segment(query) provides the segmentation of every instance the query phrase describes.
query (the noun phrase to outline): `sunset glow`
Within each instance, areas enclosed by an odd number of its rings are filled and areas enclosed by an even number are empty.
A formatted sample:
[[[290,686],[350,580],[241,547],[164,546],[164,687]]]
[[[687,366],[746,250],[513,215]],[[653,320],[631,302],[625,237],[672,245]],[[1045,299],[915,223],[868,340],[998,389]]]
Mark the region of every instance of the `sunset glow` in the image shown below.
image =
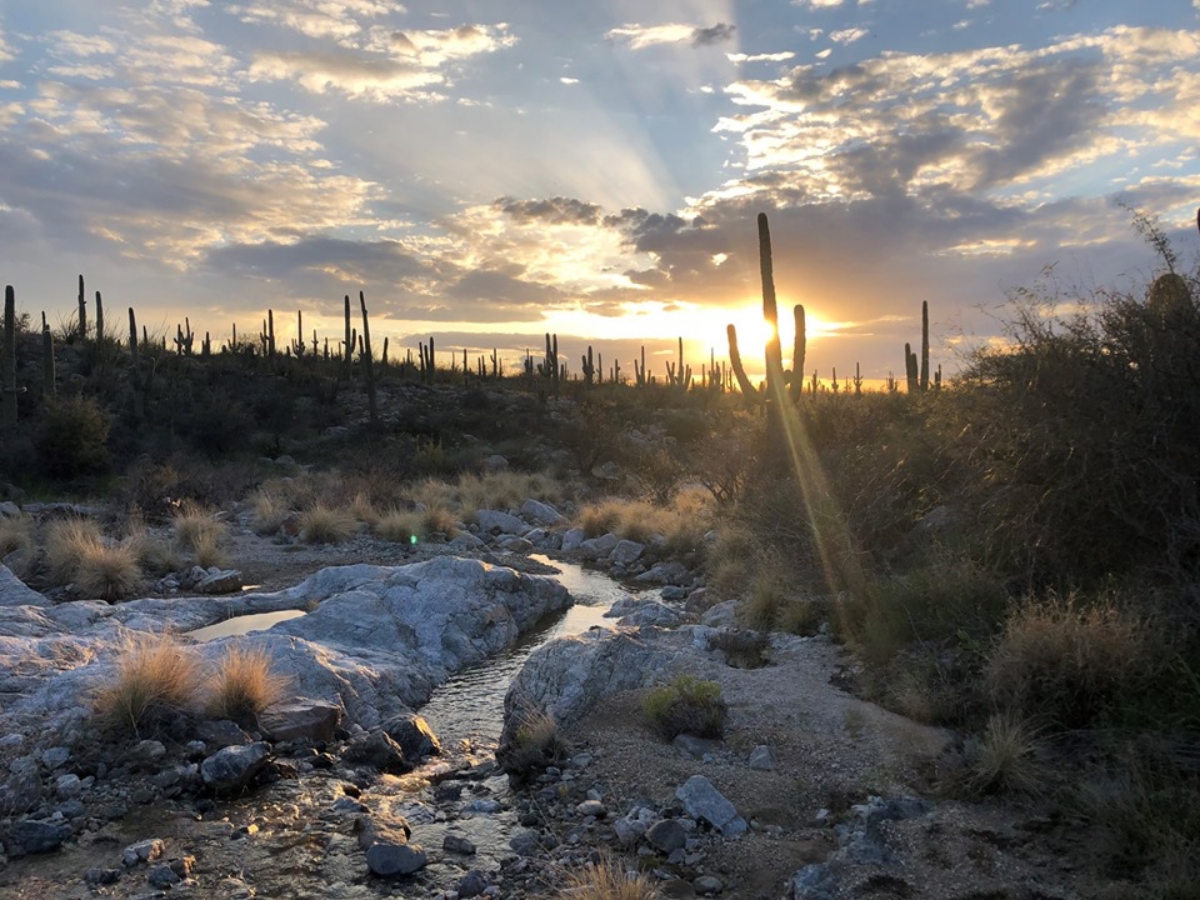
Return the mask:
[[[552,330],[573,353],[590,343],[625,361],[644,344],[657,358],[683,337],[697,363],[726,355],[724,325],[735,322],[748,362],[762,355],[755,214],[770,215],[785,353],[790,349],[792,303],[808,307],[809,360],[823,372],[860,363],[872,379],[902,367],[902,346],[918,335],[920,303],[929,300],[936,356],[951,364],[950,338],[991,339],[1005,293],[1055,269],[1058,289],[1137,285],[1157,264],[1118,203],[1155,215],[1189,265],[1197,248],[1190,224],[1200,186],[1194,110],[1200,102],[1200,8],[1164,0],[1132,5],[956,0],[920,9],[892,0],[734,4],[725,0],[672,0],[642,9],[620,4],[422,4],[305,0],[228,4],[183,0],[130,5],[49,0],[0,12],[0,231],[7,250],[4,271],[22,310],[63,323],[73,314],[76,273],[113,303],[170,332],[184,316],[215,335],[256,330],[269,307],[285,331],[302,310],[307,337],[341,334],[341,297],[364,290],[382,335],[407,348],[431,333],[447,348],[504,347],[512,359]]]

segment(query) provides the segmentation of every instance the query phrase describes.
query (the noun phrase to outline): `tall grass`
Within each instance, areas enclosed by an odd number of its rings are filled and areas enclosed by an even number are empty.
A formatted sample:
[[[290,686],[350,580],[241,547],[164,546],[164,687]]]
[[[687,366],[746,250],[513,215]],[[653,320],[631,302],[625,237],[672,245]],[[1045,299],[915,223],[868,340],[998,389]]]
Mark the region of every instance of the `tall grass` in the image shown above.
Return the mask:
[[[265,650],[247,648],[234,643],[228,647],[219,661],[206,708],[210,716],[242,722],[251,720],[264,710],[281,699],[290,683],[290,679],[273,671],[271,658]]]
[[[106,683],[99,686],[94,694],[94,708],[102,724],[116,731],[143,737],[176,716],[192,714],[198,707],[203,688],[203,672],[199,659],[191,649],[181,646],[172,636],[134,636],[126,640],[121,649],[114,676]]]
[[[106,539],[97,523],[91,520],[72,518],[51,523],[46,532],[45,558],[48,576],[57,584],[74,584],[86,598],[112,602],[130,596],[141,587],[143,579],[136,538],[119,541]]]

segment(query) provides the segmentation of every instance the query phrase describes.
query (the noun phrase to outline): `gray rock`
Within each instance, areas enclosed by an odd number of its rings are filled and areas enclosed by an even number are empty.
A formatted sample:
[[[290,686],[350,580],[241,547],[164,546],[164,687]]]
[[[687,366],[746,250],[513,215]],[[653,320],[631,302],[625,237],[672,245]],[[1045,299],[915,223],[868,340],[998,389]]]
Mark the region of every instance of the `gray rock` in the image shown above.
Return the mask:
[[[28,587],[5,566],[0,563],[0,607],[15,607],[20,606],[47,607],[52,604],[46,597]]]
[[[698,615],[704,613],[712,604],[712,596],[707,587],[695,589],[688,594],[685,606],[685,611],[692,615]]]
[[[483,460],[483,465],[486,471],[493,472],[500,472],[508,470],[509,466],[509,461],[503,456],[498,454],[494,454],[487,457]]]
[[[646,834],[650,826],[659,818],[655,811],[645,807],[641,807],[632,811],[625,816],[614,821],[613,828],[619,843],[625,847],[632,847]]]
[[[452,833],[447,833],[443,839],[443,851],[467,855],[473,855],[477,853],[477,848],[474,842],[463,836]]]
[[[11,815],[23,813],[34,807],[42,799],[43,787],[37,760],[34,756],[25,756],[12,760],[9,764],[8,774],[0,780],[0,815]]]
[[[508,513],[500,511],[483,509],[477,511],[476,521],[482,531],[491,534],[521,535],[529,530],[529,526],[521,519]]]
[[[163,759],[166,755],[166,746],[160,741],[147,739],[140,741],[130,749],[129,758],[133,761],[140,763],[154,763]]]
[[[694,890],[699,894],[703,896],[711,896],[721,892],[724,886],[722,881],[718,877],[710,875],[705,875],[697,878],[692,882]]]
[[[56,796],[60,799],[70,799],[79,797],[82,792],[82,783],[80,778],[74,774],[65,774],[57,778],[55,782],[55,790]]]
[[[349,742],[343,752],[343,760],[356,765],[364,765],[379,771],[394,774],[403,774],[412,770],[413,766],[407,759],[399,744],[384,732],[379,731],[364,735],[360,735]]]
[[[572,552],[579,549],[580,545],[586,540],[586,532],[581,528],[572,528],[564,533],[562,537],[561,550],[564,552]]]
[[[685,733],[676,736],[672,741],[672,745],[689,757],[696,759],[711,758],[721,747],[720,741],[708,739]]]
[[[578,548],[579,552],[585,559],[596,560],[608,557],[621,540],[611,532],[601,536],[583,541]]]
[[[410,844],[406,842],[396,843],[389,840],[382,840],[371,845],[366,852],[366,859],[369,870],[374,874],[383,877],[393,877],[411,875],[425,867],[428,862],[427,854],[419,844]]]
[[[521,515],[538,525],[545,526],[553,526],[565,523],[567,519],[556,509],[551,504],[531,499],[527,499],[520,509]]]
[[[688,596],[688,592],[686,588],[674,585],[667,585],[661,589],[661,596],[664,601],[676,602],[684,600]]]
[[[441,754],[440,742],[427,722],[422,716],[409,712],[393,717],[383,724],[382,729],[399,747],[407,760],[416,761],[428,756]]]
[[[67,763],[71,757],[71,753],[68,748],[60,746],[55,746],[43,751],[41,755],[41,761],[48,769],[53,770],[59,768]]]
[[[736,837],[746,832],[747,824],[730,801],[719,792],[705,776],[695,774],[676,790],[675,795],[682,803],[689,816],[706,821],[727,837]]]
[[[178,884],[182,881],[181,877],[175,872],[169,864],[162,863],[151,867],[147,874],[147,881],[151,886],[159,888],[166,888]]]
[[[678,821],[671,819],[662,819],[651,826],[646,832],[645,836],[647,841],[662,853],[669,854],[685,847],[687,835],[685,831]]]
[[[335,732],[341,723],[342,709],[340,705],[328,701],[299,698],[290,702],[273,706],[258,716],[258,724],[263,733],[276,741],[290,741],[302,739],[314,742],[321,741],[329,742],[333,740]]]
[[[479,550],[485,547],[486,543],[482,540],[468,532],[460,531],[455,537],[448,542],[447,546],[454,550]]]
[[[118,869],[110,869],[95,867],[87,869],[84,873],[84,880],[87,884],[94,885],[111,885],[117,883],[120,879],[122,872]]]
[[[650,583],[688,587],[692,585],[695,579],[690,570],[681,563],[674,561],[656,563],[652,568],[637,576],[635,580],[641,583]]]
[[[531,541],[524,538],[510,535],[500,537],[497,541],[497,547],[501,550],[506,552],[524,554],[531,553],[535,547]]]
[[[243,584],[242,572],[235,570],[218,570],[214,571],[209,570],[206,575],[195,584],[194,589],[198,593],[208,595],[224,595],[241,591]]]
[[[666,628],[674,628],[683,623],[683,616],[679,611],[660,602],[650,599],[646,599],[634,610],[623,616],[618,621],[619,625],[629,627],[643,627],[648,626]]]
[[[773,771],[775,768],[775,761],[772,753],[767,745],[758,745],[751,752],[748,759],[748,764],[750,768],[761,771]]]
[[[227,720],[206,720],[199,723],[195,730],[199,739],[203,741],[207,748],[221,749],[234,746],[244,746],[253,742],[251,737],[234,722]]]
[[[628,566],[640,558],[646,549],[644,544],[627,539],[623,539],[618,542],[611,552],[609,559],[615,564]]]
[[[488,882],[484,873],[479,870],[471,870],[457,882],[455,890],[459,897],[465,900],[481,895],[488,887]]]
[[[7,518],[14,518],[20,515],[21,511],[17,504],[10,501],[0,501],[0,519]]]
[[[592,816],[597,818],[601,818],[605,816],[607,812],[606,808],[600,800],[588,799],[577,804],[575,809],[578,816]]]
[[[270,745],[265,742],[258,742],[243,746],[225,747],[203,760],[200,766],[200,773],[205,786],[217,793],[231,792],[247,786],[269,761],[271,753]]]
[[[71,827],[62,823],[25,819],[21,819],[12,825],[5,840],[5,848],[9,856],[16,857],[25,855],[46,853],[55,850],[71,836]]]
[[[529,829],[519,832],[508,841],[511,848],[518,856],[531,856],[536,854],[543,843],[543,835],[536,830]]]

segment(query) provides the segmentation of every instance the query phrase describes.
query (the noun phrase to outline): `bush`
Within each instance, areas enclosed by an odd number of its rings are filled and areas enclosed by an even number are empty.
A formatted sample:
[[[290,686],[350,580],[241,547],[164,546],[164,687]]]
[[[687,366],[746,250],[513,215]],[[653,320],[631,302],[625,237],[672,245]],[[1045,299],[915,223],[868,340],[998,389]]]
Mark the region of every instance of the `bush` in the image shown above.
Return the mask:
[[[93,519],[69,518],[53,521],[46,527],[45,538],[45,562],[48,576],[52,583],[60,585],[68,584],[74,579],[80,557],[85,546],[103,542],[103,535],[99,525]]]
[[[290,682],[290,678],[272,672],[270,657],[264,649],[250,649],[235,644],[228,646],[218,665],[212,691],[205,710],[215,718],[228,719],[241,723],[252,724],[258,714],[281,699]]]
[[[115,731],[141,737],[167,726],[173,721],[194,711],[201,693],[204,678],[199,660],[193,651],[180,645],[170,636],[143,636],[129,639],[122,648],[113,679],[95,692],[94,707],[103,724]]]
[[[986,688],[995,704],[1028,717],[1038,716],[1065,728],[1088,727],[1118,713],[1125,699],[1141,694],[1165,673],[1176,655],[1165,635],[1147,617],[1120,606],[1108,596],[1086,606],[1072,594],[1065,599],[1054,597],[1045,602],[1026,601],[1008,618],[1002,636],[988,659],[985,672]]]
[[[597,864],[589,864],[583,871],[570,874],[565,885],[556,895],[564,900],[631,900],[656,900],[661,894],[650,879],[644,875],[627,872],[615,862],[609,861]]]
[[[10,554],[21,552],[26,553],[31,551],[34,545],[32,535],[32,520],[26,514],[12,517],[0,517],[0,561]]]
[[[291,505],[286,498],[273,491],[264,488],[255,492],[251,499],[252,512],[251,525],[256,534],[263,536],[277,533],[292,513]]]
[[[762,667],[768,663],[769,641],[768,637],[764,632],[741,630],[721,630],[708,637],[708,648],[722,651],[728,665],[738,668],[750,669]]]
[[[352,514],[347,510],[319,503],[301,514],[298,521],[301,539],[308,543],[340,543],[349,539],[356,531],[356,522]]]
[[[674,679],[668,684],[650,691],[643,701],[642,709],[650,724],[666,741],[685,733],[700,737],[723,738],[727,712],[727,708],[722,698],[719,683],[703,681],[684,675]]]
[[[223,544],[227,538],[228,530],[226,524],[215,517],[211,510],[207,510],[195,503],[185,502],[178,510],[172,522],[177,542],[184,549],[192,553],[198,565],[205,567],[224,564]]]
[[[549,713],[539,710],[527,710],[521,716],[512,737],[497,753],[497,758],[510,778],[519,783],[527,780],[534,774],[566,758],[572,749],[560,732],[556,721]]]
[[[981,796],[991,794],[1036,794],[1045,786],[1047,774],[1038,759],[1044,750],[1040,736],[1040,730],[1028,720],[1009,713],[992,715],[988,721],[984,734],[974,747],[969,760],[971,767],[965,786],[969,796]]]
[[[52,582],[62,585],[74,583],[85,597],[113,602],[130,596],[140,588],[143,578],[139,555],[139,542],[135,537],[119,543],[105,538],[96,522],[89,519],[71,518],[52,522],[46,532],[46,562],[47,574]]]
[[[45,475],[55,479],[69,479],[107,473],[112,466],[107,445],[111,420],[95,400],[87,397],[67,395],[47,403],[36,441],[39,463]]]

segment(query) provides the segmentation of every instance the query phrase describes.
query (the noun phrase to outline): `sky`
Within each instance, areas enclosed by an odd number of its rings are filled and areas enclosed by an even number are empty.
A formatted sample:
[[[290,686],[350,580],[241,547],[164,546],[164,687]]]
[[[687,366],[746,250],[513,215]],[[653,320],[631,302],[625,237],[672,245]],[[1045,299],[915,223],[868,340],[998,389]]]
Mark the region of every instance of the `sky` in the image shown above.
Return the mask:
[[[792,304],[808,310],[807,373],[860,370],[869,381],[903,370],[903,343],[920,341],[920,303],[929,301],[934,361],[954,372],[968,347],[999,339],[1012,292],[1032,288],[1064,299],[1100,288],[1141,291],[1160,263],[1131,226],[1131,209],[1156,216],[1187,263],[1199,256],[1194,220],[1200,187],[1200,0],[505,0],[402,3],[389,0],[0,0],[0,280],[15,286],[19,309],[64,326],[74,315],[78,273],[103,294],[108,321],[123,322],[128,305],[152,331],[173,333],[184,317],[216,341],[259,332],[267,308],[274,309],[278,341],[290,339],[301,310],[306,334],[342,335],[343,295],[366,292],[373,339],[403,349],[433,334],[439,350],[498,351],[511,365],[553,330],[574,373],[587,343],[627,375],[642,343],[660,379],[682,336],[691,366],[726,356],[725,324],[736,322],[752,370],[763,339],[755,216],[769,214],[784,347],[790,346]]]

